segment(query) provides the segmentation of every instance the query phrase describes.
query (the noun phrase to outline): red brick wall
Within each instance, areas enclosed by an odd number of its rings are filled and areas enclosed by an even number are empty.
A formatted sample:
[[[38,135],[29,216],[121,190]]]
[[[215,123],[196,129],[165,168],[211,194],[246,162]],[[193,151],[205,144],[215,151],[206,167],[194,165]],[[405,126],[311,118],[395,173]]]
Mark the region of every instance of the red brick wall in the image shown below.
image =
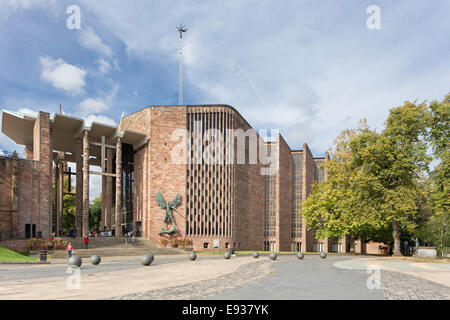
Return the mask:
[[[277,218],[277,245],[279,251],[291,251],[291,221],[292,199],[292,194],[291,190],[292,184],[292,158],[290,149],[283,137],[279,134],[279,167],[277,175]]]
[[[12,250],[20,252],[27,252],[28,250],[26,244],[26,240],[7,240],[3,241],[0,241],[0,245],[2,245]]]
[[[303,201],[308,198],[312,190],[312,186],[314,182],[314,167],[315,165],[313,157],[309,148],[306,142],[303,146],[303,174],[302,193]],[[313,230],[309,230],[304,220],[302,222],[302,251],[312,252],[314,249],[314,235]]]

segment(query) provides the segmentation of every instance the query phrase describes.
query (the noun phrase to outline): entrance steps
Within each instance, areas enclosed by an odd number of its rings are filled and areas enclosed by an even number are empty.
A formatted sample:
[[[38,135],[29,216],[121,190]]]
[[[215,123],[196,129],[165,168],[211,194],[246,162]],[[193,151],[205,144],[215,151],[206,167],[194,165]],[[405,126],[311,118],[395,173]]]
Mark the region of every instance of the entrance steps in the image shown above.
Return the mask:
[[[83,258],[88,258],[93,255],[97,255],[101,257],[126,256],[139,256],[150,253],[157,255],[172,255],[189,254],[190,250],[189,249],[171,248],[162,248],[157,246],[144,238],[136,238],[135,246],[132,246],[130,237],[128,240],[128,244],[125,243],[125,238],[121,237],[107,237],[98,238],[90,237],[89,240],[88,249],[84,249],[85,247],[83,240],[83,238],[64,238],[67,242],[71,242],[74,248],[74,254]],[[50,259],[55,259],[68,258],[68,253],[64,250],[58,250],[50,255]]]
[[[93,237],[89,237],[88,249],[101,248],[132,248],[131,239],[132,238],[128,238],[128,243],[126,243],[124,237],[99,237],[97,238]],[[157,246],[146,239],[141,237],[136,237],[135,248],[158,248]],[[84,242],[82,237],[74,238],[64,237],[63,239],[72,244],[75,250],[78,249],[84,249],[85,247]]]

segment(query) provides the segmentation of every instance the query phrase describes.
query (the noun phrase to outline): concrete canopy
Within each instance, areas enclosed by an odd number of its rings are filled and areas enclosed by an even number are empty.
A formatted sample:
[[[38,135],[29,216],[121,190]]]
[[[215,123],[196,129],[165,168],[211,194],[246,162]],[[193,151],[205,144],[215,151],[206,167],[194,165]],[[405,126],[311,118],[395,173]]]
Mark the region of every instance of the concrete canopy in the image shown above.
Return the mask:
[[[66,153],[65,160],[71,162],[75,162],[76,143],[76,139],[84,130],[88,131],[89,139],[91,143],[101,143],[103,135],[105,138],[105,143],[111,145],[115,145],[119,137],[121,142],[133,145],[134,150],[138,148],[147,142],[147,138],[146,134],[130,130],[119,132],[117,127],[101,123],[93,122],[90,127],[86,126],[83,119],[61,114],[55,114],[53,118],[50,122],[52,133],[52,147],[54,151],[61,151]],[[10,138],[16,143],[22,145],[33,145],[33,133],[36,117],[18,112],[3,110],[2,127],[2,132]],[[95,165],[99,165],[101,156],[101,146],[93,144],[90,148],[90,164]]]

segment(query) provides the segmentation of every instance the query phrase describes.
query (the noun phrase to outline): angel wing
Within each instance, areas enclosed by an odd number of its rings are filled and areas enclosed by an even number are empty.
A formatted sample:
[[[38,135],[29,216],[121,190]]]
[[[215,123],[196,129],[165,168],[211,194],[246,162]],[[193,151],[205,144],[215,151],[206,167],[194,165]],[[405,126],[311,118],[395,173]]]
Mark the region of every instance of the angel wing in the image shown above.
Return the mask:
[[[171,208],[176,209],[181,203],[181,195],[178,193],[170,204],[170,206]]]
[[[157,192],[156,195],[156,202],[160,207],[161,209],[165,209],[167,206],[167,204],[163,197],[162,193],[161,192]]]

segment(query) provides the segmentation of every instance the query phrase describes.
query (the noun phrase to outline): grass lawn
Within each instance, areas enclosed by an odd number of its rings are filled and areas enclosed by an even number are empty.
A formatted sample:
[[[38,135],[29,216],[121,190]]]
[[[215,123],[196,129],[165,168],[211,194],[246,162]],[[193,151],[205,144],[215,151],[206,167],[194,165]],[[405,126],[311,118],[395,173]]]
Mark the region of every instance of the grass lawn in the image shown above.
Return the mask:
[[[0,261],[16,262],[27,261],[38,261],[38,257],[30,257],[25,254],[27,253],[22,253],[16,252],[5,247],[0,245]]]

